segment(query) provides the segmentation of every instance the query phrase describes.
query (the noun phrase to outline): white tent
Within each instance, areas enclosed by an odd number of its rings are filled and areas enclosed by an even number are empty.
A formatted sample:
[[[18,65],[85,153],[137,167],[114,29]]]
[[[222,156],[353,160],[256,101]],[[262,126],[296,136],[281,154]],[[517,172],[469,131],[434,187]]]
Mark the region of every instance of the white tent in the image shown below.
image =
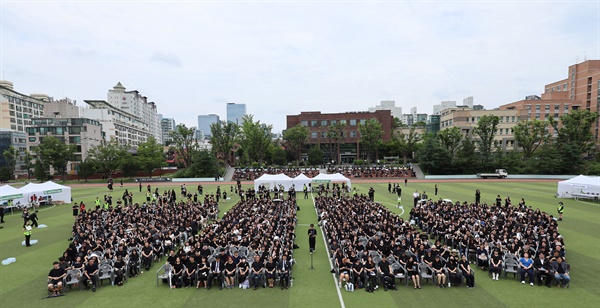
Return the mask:
[[[318,184],[331,182],[334,183],[340,183],[345,182],[348,188],[351,188],[351,180],[339,173],[334,173],[336,174],[320,174],[312,178],[312,183]]]
[[[557,195],[558,198],[570,198],[577,197],[575,195],[600,195],[600,177],[580,175],[570,179],[563,181],[558,182],[558,186]]]
[[[0,187],[0,201],[11,200],[12,200],[24,197],[23,196],[19,191],[20,190],[9,185],[5,185]]]
[[[303,186],[306,184],[308,188],[309,183],[311,183],[312,179],[308,177],[303,173],[302,173],[300,174],[294,178],[293,177],[293,182],[297,191],[301,191],[303,190]]]
[[[35,195],[44,197],[51,196],[53,202],[57,201],[61,201],[65,203],[71,203],[71,187],[61,185],[50,181],[47,182],[38,184],[32,183],[26,185],[19,189],[19,193],[23,195],[21,199],[14,199],[15,203],[19,202],[22,204],[28,204],[31,196]]]
[[[284,189],[287,190],[293,186],[293,179],[288,176],[284,174],[278,174],[274,175],[270,174],[264,174],[254,181],[254,189],[258,192],[258,186],[263,185],[269,189],[273,189],[276,186],[283,185]]]

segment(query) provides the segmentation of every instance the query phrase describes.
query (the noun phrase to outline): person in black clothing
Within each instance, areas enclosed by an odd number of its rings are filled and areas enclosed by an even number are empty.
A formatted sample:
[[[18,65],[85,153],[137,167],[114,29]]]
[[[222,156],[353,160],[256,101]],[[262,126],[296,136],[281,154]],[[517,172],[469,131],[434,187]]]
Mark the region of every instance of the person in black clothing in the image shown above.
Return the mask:
[[[354,265],[353,263],[352,272],[353,283],[355,286],[355,288],[360,288],[364,282],[363,283],[364,270],[360,258],[356,258]]]
[[[255,259],[252,265],[251,273],[250,278],[251,285],[253,286],[253,290],[257,290],[260,282],[262,278],[263,266],[259,256],[255,256]]]
[[[136,277],[138,276],[140,257],[137,249],[133,249],[129,258],[129,268],[130,270],[129,277]]]
[[[276,276],[276,270],[277,264],[273,261],[273,257],[270,256],[267,261],[265,265],[265,273],[269,288],[273,288],[274,287],[274,283]]]
[[[446,275],[445,275],[443,262],[441,260],[439,255],[436,255],[434,261],[431,266],[434,271],[437,278],[438,286],[439,288],[443,288],[445,287],[446,279]]]
[[[240,284],[244,283],[248,276],[249,272],[249,265],[246,261],[246,257],[242,257],[237,265],[238,271],[239,269],[238,276],[238,280],[239,284]]]
[[[479,189],[477,189],[475,193],[475,204],[478,205],[481,203],[481,193]]]
[[[210,269],[210,265],[207,260],[207,257],[203,256],[202,256],[200,262],[198,266],[198,281],[196,287],[198,289],[203,286],[207,286],[206,282]]]
[[[34,213],[33,213],[29,215],[29,219],[31,222],[33,227],[38,227],[38,218],[37,216],[38,210],[35,210]]]
[[[542,276],[546,276],[546,281],[545,285],[549,288],[551,287],[552,279],[551,273],[550,272],[551,268],[549,260],[545,258],[544,254],[540,253],[538,257],[534,261],[533,265],[536,271],[536,275],[538,284],[538,286],[542,286]]]
[[[77,219],[79,212],[78,214],[79,210],[79,206],[75,201],[72,207],[72,212],[74,219]]]
[[[224,280],[222,272],[224,268],[224,263],[219,255],[217,255],[215,261],[214,260],[210,266],[210,271],[208,276],[207,289],[208,291],[211,288],[213,279],[216,277],[218,281],[219,286],[219,290],[222,290],[222,286]]]
[[[467,259],[465,254],[463,254],[462,257],[461,261],[459,261],[459,269],[462,271],[462,275],[465,277],[466,281],[467,288],[474,288],[474,276],[471,272],[471,270],[469,262]]]
[[[48,276],[49,281],[48,288],[49,291],[52,292],[52,296],[57,296],[61,294],[63,285],[62,279],[66,276],[66,270],[63,268],[59,266],[59,262],[54,261],[56,262],[53,262],[53,267],[49,273]]]
[[[418,264],[411,255],[406,263],[405,269],[406,268],[408,273],[408,277],[412,280],[414,287],[414,289],[421,289],[419,276],[418,273],[418,267],[417,269]]]
[[[184,266],[181,261],[181,257],[177,257],[175,263],[174,265],[173,263],[173,269],[171,279],[171,288],[175,289],[173,288],[181,287],[181,281],[183,273],[184,267]]]
[[[117,255],[117,260],[114,264],[113,266],[115,275],[115,279],[114,283],[119,286],[122,286],[126,269],[126,264],[124,260],[122,255]]]
[[[94,292],[96,291],[96,287],[98,283],[98,276],[97,276],[99,269],[96,258],[94,257],[95,258],[91,258],[84,268],[84,272],[82,278],[81,276],[81,281],[83,285],[84,285],[86,289],[90,289],[89,288],[88,280],[91,280],[92,284],[92,291]]]
[[[500,195],[497,195],[497,198],[495,199],[496,207],[500,208],[502,203],[502,199]]]
[[[490,271],[492,275],[492,279],[494,280],[498,280],[501,273],[502,267],[502,258],[499,254],[499,250],[494,250],[494,252],[490,260]]]
[[[310,228],[308,231],[309,241],[309,245],[310,253],[313,253],[315,249],[316,242],[316,238],[317,232],[315,228],[314,229],[314,224],[310,224]]]
[[[142,249],[142,261],[144,266],[147,271],[149,270],[152,264],[153,256],[153,249],[149,244],[148,242],[144,242],[144,246]]]
[[[4,206],[0,206],[0,223],[4,223],[4,218],[5,210]]]
[[[280,280],[281,287],[282,291],[284,289],[288,289],[289,285],[289,273],[291,266],[290,262],[287,259],[287,255],[284,254],[281,261],[278,266],[278,272]]]
[[[139,190],[140,194],[142,191],[142,185],[140,181],[139,183]]]
[[[236,271],[236,265],[233,261],[233,257],[229,256],[227,259],[227,261],[224,266],[224,273],[226,285],[227,290],[228,289],[232,289],[234,288],[234,284]]]
[[[198,263],[195,260],[194,256],[190,256],[186,265],[186,267],[184,275],[185,279],[184,280],[185,286],[188,287],[193,286],[194,277],[195,277],[197,270]]]
[[[383,283],[384,289],[384,291],[387,291],[388,289],[397,290],[395,284],[395,277],[392,270],[391,265],[387,260],[385,255],[384,255],[378,265],[379,270],[380,274],[380,278]]]

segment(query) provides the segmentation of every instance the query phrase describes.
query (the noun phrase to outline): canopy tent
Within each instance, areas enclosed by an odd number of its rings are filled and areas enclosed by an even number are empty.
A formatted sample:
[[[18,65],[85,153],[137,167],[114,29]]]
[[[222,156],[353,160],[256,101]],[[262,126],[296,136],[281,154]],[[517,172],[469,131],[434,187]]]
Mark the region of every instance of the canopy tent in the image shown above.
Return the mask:
[[[596,195],[596,196],[600,195],[600,177],[592,176],[587,176],[581,175],[570,179],[563,181],[558,182],[558,186],[557,195],[558,198],[573,198],[578,196],[576,195],[589,195],[591,196]]]
[[[339,173],[334,173],[336,174],[320,174],[314,177],[311,182],[318,185],[324,183],[341,183],[345,182],[348,188],[351,188],[351,180]]]
[[[302,191],[305,184],[308,188],[309,183],[311,183],[312,179],[308,177],[303,173],[301,173],[293,179],[293,183],[297,191]]]
[[[18,191],[20,190],[9,185],[5,185],[0,187],[0,201],[12,200],[22,198],[23,194]]]
[[[293,186],[293,179],[288,176],[284,174],[278,174],[274,175],[270,174],[264,174],[254,181],[254,188],[257,192],[259,186],[262,185],[272,190],[276,186],[283,185],[284,189],[287,190]]]
[[[35,195],[44,197],[51,196],[53,201],[61,201],[65,203],[71,203],[71,187],[61,185],[50,181],[47,182],[38,184],[34,183],[27,184],[18,190],[22,197],[13,199],[15,203],[28,204],[31,196]]]

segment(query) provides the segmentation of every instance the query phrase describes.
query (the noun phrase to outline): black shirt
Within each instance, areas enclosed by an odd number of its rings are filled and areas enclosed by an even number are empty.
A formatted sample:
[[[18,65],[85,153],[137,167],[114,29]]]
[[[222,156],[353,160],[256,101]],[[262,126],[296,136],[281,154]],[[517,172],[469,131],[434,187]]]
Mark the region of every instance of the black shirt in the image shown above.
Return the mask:
[[[252,267],[253,271],[260,272],[263,268],[263,267],[262,263],[258,262],[254,262],[252,265]]]
[[[64,268],[58,267],[60,268],[54,269],[56,268],[52,268],[48,275],[49,277],[53,277],[57,278],[60,277],[66,273],[64,272],[66,272]]]
[[[89,275],[91,275],[98,270],[98,264],[96,263],[92,263],[91,266],[88,262],[85,266],[84,271]]]

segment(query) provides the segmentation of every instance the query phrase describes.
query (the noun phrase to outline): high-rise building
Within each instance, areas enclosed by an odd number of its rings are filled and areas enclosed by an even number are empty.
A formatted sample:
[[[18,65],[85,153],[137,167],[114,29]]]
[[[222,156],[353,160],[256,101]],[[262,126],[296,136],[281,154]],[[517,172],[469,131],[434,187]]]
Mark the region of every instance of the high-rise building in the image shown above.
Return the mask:
[[[136,117],[146,124],[150,135],[153,135],[158,143],[162,143],[162,137],[161,124],[158,115],[156,104],[148,99],[147,97],[142,95],[136,90],[130,91],[126,91],[126,88],[119,82],[112,88],[114,89],[108,91],[107,98],[107,102],[111,105],[128,113]]]
[[[176,124],[174,118],[162,118],[161,121],[161,127],[163,144],[167,145],[167,143],[169,143],[173,141],[172,136],[171,138],[170,133],[174,131],[176,126]]]
[[[96,120],[102,124],[102,131],[106,140],[116,139],[120,144],[135,147],[141,143],[146,142],[148,137],[152,136],[149,131],[147,123],[135,116],[102,100],[83,100],[88,104],[88,108],[82,108],[80,111],[81,117]]]
[[[246,114],[246,104],[227,103],[227,122],[235,123],[239,125],[241,125],[242,124],[243,118]],[[206,131],[205,134],[206,136]]]
[[[0,128],[0,153],[4,153],[4,151],[8,150],[11,145],[18,151],[18,156],[20,156],[16,159],[15,170],[15,175],[27,174],[26,170],[24,170],[24,158],[26,150],[26,134],[23,132],[19,132],[15,130],[6,129]],[[7,163],[4,156],[0,154],[0,167],[7,167]]]
[[[25,127],[31,124],[31,118],[44,116],[44,102],[31,96],[20,93],[14,90],[13,83],[8,81],[0,81],[0,128],[10,130],[21,132],[25,132]]]
[[[402,116],[402,107],[396,107],[395,105],[395,101],[381,101],[381,103],[380,104],[375,106],[376,107],[370,107],[368,108],[369,112],[374,112],[377,110],[390,110],[393,117],[396,117],[401,118]]]
[[[451,108],[455,108],[457,105],[456,106],[456,101],[442,101],[441,103],[433,106],[433,114],[436,115],[440,115],[443,110]]]
[[[214,114],[210,114],[206,115],[199,115],[198,118],[198,125],[197,130],[201,133],[198,133],[198,137],[203,135],[205,139],[209,139],[212,136],[210,127],[214,123],[216,123],[220,121],[220,119],[218,115]]]

